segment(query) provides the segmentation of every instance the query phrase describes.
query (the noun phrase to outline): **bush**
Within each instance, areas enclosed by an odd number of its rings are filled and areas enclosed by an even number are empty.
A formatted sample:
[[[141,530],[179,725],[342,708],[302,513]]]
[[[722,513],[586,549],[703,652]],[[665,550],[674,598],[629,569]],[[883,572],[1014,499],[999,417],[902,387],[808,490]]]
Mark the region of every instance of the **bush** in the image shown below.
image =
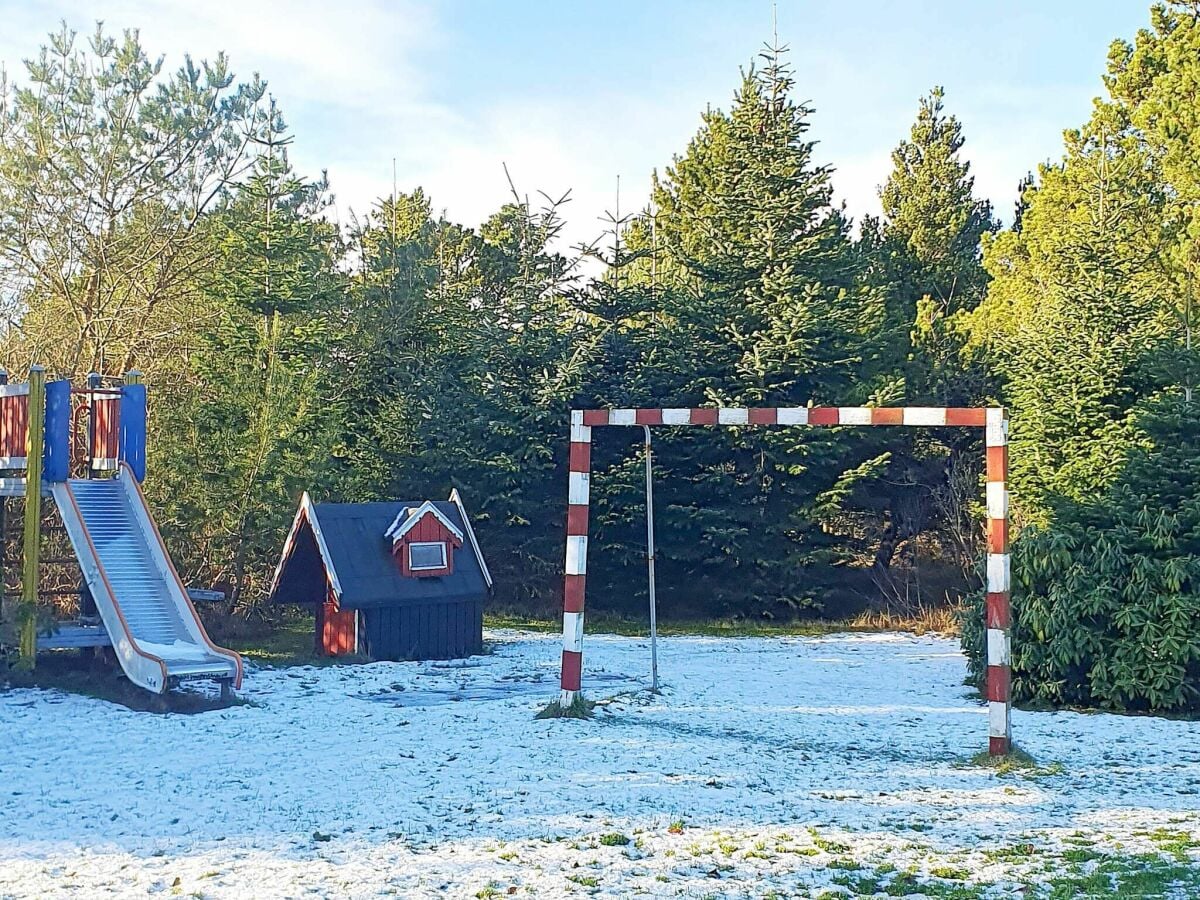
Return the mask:
[[[1013,700],[1136,711],[1189,712],[1200,711],[1200,433],[1196,412],[1176,400],[1155,403],[1138,424],[1150,440],[1130,454],[1117,486],[1092,504],[1062,504],[1047,527],[1026,529],[1013,546]],[[975,679],[981,679],[984,665],[981,594],[964,610],[963,643]]]

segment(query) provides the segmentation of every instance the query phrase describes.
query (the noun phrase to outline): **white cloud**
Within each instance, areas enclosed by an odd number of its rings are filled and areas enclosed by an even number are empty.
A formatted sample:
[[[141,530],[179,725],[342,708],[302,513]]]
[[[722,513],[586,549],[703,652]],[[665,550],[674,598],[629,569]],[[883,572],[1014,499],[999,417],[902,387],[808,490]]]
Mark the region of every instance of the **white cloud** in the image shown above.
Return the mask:
[[[7,26],[0,35],[0,57],[10,64],[32,53],[60,17],[86,36],[96,19],[104,19],[111,30],[137,25],[148,50],[166,53],[168,66],[178,66],[185,51],[200,59],[226,50],[239,78],[257,71],[268,81],[296,137],[292,157],[298,169],[312,176],[327,167],[337,201],[335,213],[344,222],[351,208],[360,214],[391,190],[394,157],[401,191],[422,186],[448,217],[474,226],[511,198],[502,165],[507,163],[519,189],[535,197],[539,189],[556,196],[570,189],[568,244],[594,238],[604,229],[599,218],[615,205],[617,176],[621,178],[621,211],[632,211],[647,202],[651,170],[665,167],[695,132],[706,103],[726,105],[736,83],[736,64],[726,71],[727,58],[748,58],[755,48],[719,47],[703,29],[693,35],[697,60],[684,71],[655,72],[626,91],[612,92],[599,85],[582,90],[488,95],[491,100],[471,107],[444,95],[436,79],[444,67],[470,63],[453,59],[454,7],[431,5],[421,0],[369,0],[336,6],[317,0],[51,0],[37,5],[0,2]],[[895,101],[909,86],[881,84],[849,105],[837,86],[858,77],[838,53],[810,49],[798,54],[800,94],[814,100],[818,160],[834,163],[834,189],[855,219],[878,210],[877,188],[888,175],[890,149],[906,132],[921,89],[913,87],[911,103]],[[969,96],[951,90],[950,106],[965,122],[979,192],[992,198],[1000,214],[1008,216],[1019,177],[1056,145],[1063,112],[1079,102],[1076,87],[1049,93],[998,82]],[[983,123],[1015,123],[1010,131]]]
[[[380,104],[402,106],[423,95],[424,76],[420,67],[411,64],[410,57],[419,48],[426,48],[438,40],[436,22],[424,6],[403,0],[357,3],[351,11],[340,12],[321,0],[211,0],[204,2],[186,0],[52,0],[40,7],[36,18],[45,28],[55,14],[86,36],[95,20],[103,20],[109,30],[137,27],[148,50],[168,54],[167,65],[178,64],[186,51],[197,57],[211,57],[225,50],[240,76],[258,70],[271,82],[296,97],[362,111],[377,108]]]

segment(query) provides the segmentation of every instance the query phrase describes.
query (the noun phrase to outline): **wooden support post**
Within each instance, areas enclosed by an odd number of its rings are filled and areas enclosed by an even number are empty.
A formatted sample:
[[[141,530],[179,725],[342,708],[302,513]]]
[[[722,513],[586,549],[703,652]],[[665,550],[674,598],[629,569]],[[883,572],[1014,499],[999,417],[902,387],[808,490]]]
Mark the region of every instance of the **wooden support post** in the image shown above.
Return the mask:
[[[8,501],[7,497],[0,497],[0,622],[4,622],[6,600],[7,600],[6,589],[8,570],[7,525]]]
[[[27,459],[24,522],[24,545],[22,579],[22,597],[19,614],[20,642],[20,658],[23,665],[31,669],[35,667],[37,635],[37,609],[39,574],[41,506],[41,488],[44,441],[45,394],[45,369],[35,364],[29,372]]]

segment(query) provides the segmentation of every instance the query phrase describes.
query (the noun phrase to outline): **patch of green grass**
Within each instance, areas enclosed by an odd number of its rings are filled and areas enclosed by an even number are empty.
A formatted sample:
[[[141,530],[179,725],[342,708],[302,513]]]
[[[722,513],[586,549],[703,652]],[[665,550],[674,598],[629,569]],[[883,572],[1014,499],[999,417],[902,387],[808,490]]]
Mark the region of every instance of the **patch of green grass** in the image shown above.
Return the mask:
[[[845,857],[840,857],[831,861],[827,864],[827,868],[848,871],[857,871],[863,868],[862,864],[851,858]]]
[[[932,869],[928,878],[919,877],[913,870],[898,872],[893,865],[885,863],[869,871],[834,876],[831,880],[836,884],[847,889],[852,895],[901,897],[916,896],[946,900],[980,900],[988,896],[994,885],[962,883],[970,876],[967,871],[955,867],[943,866]]]
[[[1110,896],[1114,895],[1114,885],[1109,873],[1098,870],[1088,874],[1080,874],[1076,873],[1059,875],[1049,880],[1049,900],[1068,900],[1066,898]]]
[[[993,755],[988,751],[982,751],[971,757],[968,764],[972,766],[995,769],[1002,774],[1010,772],[1031,769],[1036,767],[1036,762],[1031,755],[1014,744],[1010,749],[1009,753],[999,756]]]
[[[863,896],[874,896],[883,890],[882,882],[877,877],[865,875],[838,875],[830,879],[833,883],[846,888],[854,895]]]
[[[950,866],[940,866],[930,869],[930,876],[947,880],[962,881],[967,879],[969,874],[966,870]]]
[[[810,827],[808,831],[813,844],[817,847],[826,852],[832,854],[842,854],[847,852],[851,849],[847,844],[822,837],[816,829]]]
[[[1157,852],[1137,855],[1099,855],[1101,861],[1087,872],[1082,871],[1079,863],[1074,864],[1073,870],[1064,872],[1061,867],[1056,867],[1055,875],[1044,885],[1028,884],[1027,895],[1045,900],[1071,900],[1103,896],[1116,896],[1126,898],[1160,898],[1170,896],[1189,897],[1200,896],[1200,867],[1165,858]]]
[[[925,893],[927,885],[923,885],[913,872],[899,872],[892,875],[883,888],[883,892],[889,896],[895,896],[906,897],[911,894]]]
[[[624,846],[629,844],[631,840],[626,834],[616,832],[602,834],[599,839],[599,844],[606,846]]]
[[[600,883],[600,879],[596,876],[571,874],[566,876],[567,880],[585,887],[598,887]]]
[[[776,853],[789,853],[802,856],[817,856],[821,851],[816,847],[803,847],[789,846],[780,844],[775,847]]]
[[[294,660],[310,661],[316,658],[313,618],[299,618],[278,623],[259,623],[254,626],[244,625],[237,630],[241,633],[214,634],[213,639],[260,665],[289,665]]]
[[[658,634],[663,635],[691,635],[737,637],[780,636],[821,636],[836,632],[894,630],[857,626],[847,622],[820,620],[799,620],[785,621],[765,619],[729,619],[658,621]],[[587,623],[588,633],[603,633],[637,637],[647,636],[649,632],[648,622],[640,618],[628,618],[605,614],[589,614]],[[562,629],[561,618],[544,619],[516,614],[494,613],[485,616],[484,625],[490,628],[507,628],[556,634]]]
[[[1188,851],[1200,848],[1200,840],[1187,832],[1170,830],[1165,828],[1159,828],[1147,835],[1159,850],[1172,855],[1181,860],[1188,858]]]
[[[956,764],[959,768],[976,767],[994,770],[997,774],[1003,776],[1013,774],[1028,778],[1045,777],[1063,774],[1064,768],[1060,762],[1053,762],[1045,766],[1039,765],[1031,755],[1014,745],[1008,754],[993,757],[987,750],[976,754],[969,759]]]
[[[212,636],[215,642],[238,652],[247,660],[264,667],[280,668],[303,665],[321,667],[364,663],[367,658],[353,654],[332,657],[319,653],[315,648],[314,619],[301,617],[276,623],[242,624],[235,633],[221,634],[219,630]]]
[[[1189,896],[1196,896],[1200,891],[1200,874],[1195,867],[1167,863],[1159,858],[1146,863],[1144,868],[1128,870],[1118,875],[1118,887],[1123,895],[1138,897],[1155,897],[1164,896],[1170,890]]]
[[[578,695],[569,706],[563,707],[559,701],[554,701],[536,714],[534,719],[552,719],[565,718],[584,719],[591,718],[596,703]]]
[[[1039,848],[1030,843],[1020,843],[1013,845],[1008,845],[993,849],[987,849],[983,851],[984,858],[994,861],[1005,861],[1018,860],[1038,854],[1042,852]]]

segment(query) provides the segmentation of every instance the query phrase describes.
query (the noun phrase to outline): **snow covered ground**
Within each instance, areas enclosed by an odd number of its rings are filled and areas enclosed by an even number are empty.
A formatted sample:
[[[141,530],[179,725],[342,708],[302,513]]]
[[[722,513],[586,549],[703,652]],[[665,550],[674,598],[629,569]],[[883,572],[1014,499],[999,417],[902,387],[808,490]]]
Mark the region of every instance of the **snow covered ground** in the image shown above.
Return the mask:
[[[969,763],[986,742],[985,710],[963,685],[965,665],[954,640],[893,634],[761,639],[671,638],[660,641],[661,696],[644,692],[649,647],[639,639],[590,635],[585,644],[585,692],[606,699],[592,721],[534,720],[533,714],[557,693],[558,639],[507,631],[488,634],[495,652],[463,662],[251,670],[244,690],[252,705],[193,715],[154,715],[79,696],[32,690],[0,691],[0,897],[76,896],[319,897],[681,896],[706,897],[818,896],[824,892],[929,896],[1031,896],[1071,890],[1196,896],[1200,883],[1200,723],[1140,717],[1015,712],[1013,734],[1038,767],[1005,775]]]

